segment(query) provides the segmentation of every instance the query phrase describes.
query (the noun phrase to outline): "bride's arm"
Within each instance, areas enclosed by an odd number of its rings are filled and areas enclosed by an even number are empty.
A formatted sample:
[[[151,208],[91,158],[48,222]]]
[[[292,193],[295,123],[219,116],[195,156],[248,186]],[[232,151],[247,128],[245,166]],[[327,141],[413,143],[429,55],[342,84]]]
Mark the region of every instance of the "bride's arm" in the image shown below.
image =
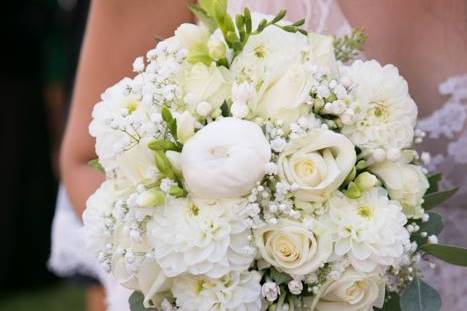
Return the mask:
[[[85,207],[85,202],[103,180],[104,176],[88,166],[87,162],[96,157],[94,150],[94,139],[87,134],[93,105],[98,101],[100,95],[105,89],[125,76],[131,75],[131,64],[135,57],[144,55],[145,51],[154,46],[156,37],[169,37],[180,23],[191,20],[191,16],[186,8],[187,0],[96,0],[92,2],[76,80],[71,110],[61,154],[61,169],[62,179],[75,209],[80,215]]]

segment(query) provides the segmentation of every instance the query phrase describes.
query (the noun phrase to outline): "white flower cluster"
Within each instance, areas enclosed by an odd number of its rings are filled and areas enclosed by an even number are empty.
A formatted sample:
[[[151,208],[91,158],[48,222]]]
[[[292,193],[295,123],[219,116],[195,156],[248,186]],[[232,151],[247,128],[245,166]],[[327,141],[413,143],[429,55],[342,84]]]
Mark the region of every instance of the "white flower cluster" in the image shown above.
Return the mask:
[[[417,109],[407,90],[407,84],[393,65],[380,66],[376,61],[357,61],[347,66],[335,60],[332,37],[284,30],[280,25],[266,26],[250,36],[239,51],[219,29],[214,31],[202,25],[182,24],[172,36],[132,63],[136,77],[124,79],[106,91],[94,109],[90,132],[96,139],[96,152],[108,178],[88,201],[84,217],[85,231],[90,247],[106,271],[111,272],[122,285],[144,293],[144,306],[169,310],[262,310],[269,305],[275,310],[304,307],[320,310],[370,310],[383,305],[385,282],[389,276],[411,264],[417,247],[410,239],[410,234],[420,229],[420,222],[428,221],[421,205],[429,184],[412,146]],[[258,16],[253,15],[254,27],[260,27]]]

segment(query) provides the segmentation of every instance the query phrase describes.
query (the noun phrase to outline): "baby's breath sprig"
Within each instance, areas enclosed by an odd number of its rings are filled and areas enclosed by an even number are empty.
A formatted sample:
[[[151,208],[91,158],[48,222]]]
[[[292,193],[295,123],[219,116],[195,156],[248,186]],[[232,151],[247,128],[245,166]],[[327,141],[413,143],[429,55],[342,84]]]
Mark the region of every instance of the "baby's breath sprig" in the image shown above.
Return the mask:
[[[358,52],[362,50],[365,43],[368,37],[364,30],[359,28],[353,28],[351,34],[339,38],[335,36],[334,43],[334,49],[336,58],[344,63],[345,63],[353,59],[358,53]]]

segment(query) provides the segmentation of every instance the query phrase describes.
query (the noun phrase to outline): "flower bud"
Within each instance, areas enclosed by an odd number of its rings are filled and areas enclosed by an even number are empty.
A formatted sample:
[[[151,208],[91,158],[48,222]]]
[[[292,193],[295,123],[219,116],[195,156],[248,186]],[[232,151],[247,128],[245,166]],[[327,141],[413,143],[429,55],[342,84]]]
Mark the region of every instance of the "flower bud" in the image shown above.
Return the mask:
[[[225,58],[226,56],[227,49],[224,43],[221,38],[218,37],[213,35],[209,40],[207,46],[208,46],[209,56],[215,60],[217,60]]]
[[[267,301],[272,302],[276,300],[280,294],[280,289],[278,285],[275,283],[270,281],[265,283],[264,283],[261,290],[262,294],[263,297],[266,298]]]
[[[190,112],[186,111],[184,113],[180,115],[177,119],[177,135],[178,140],[182,143],[184,143],[190,138],[194,135],[195,123],[196,121],[193,117]]]
[[[139,207],[146,208],[152,207],[160,204],[164,203],[165,199],[165,196],[163,192],[154,188],[152,188],[138,195],[136,202]]]
[[[303,290],[303,284],[301,281],[293,279],[288,284],[288,288],[290,292],[294,295],[300,295]]]
[[[372,188],[376,185],[378,180],[377,180],[376,176],[368,172],[364,172],[360,174],[359,174],[355,180],[355,183],[361,191],[366,191]]]

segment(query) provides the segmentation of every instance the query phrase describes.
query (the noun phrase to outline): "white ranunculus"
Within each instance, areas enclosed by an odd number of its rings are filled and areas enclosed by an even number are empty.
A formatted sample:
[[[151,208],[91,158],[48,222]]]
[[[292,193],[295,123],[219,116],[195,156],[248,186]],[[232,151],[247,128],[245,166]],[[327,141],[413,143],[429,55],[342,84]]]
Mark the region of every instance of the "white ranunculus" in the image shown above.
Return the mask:
[[[352,108],[355,113],[352,123],[343,127],[342,131],[354,144],[363,149],[373,150],[379,148],[390,150],[398,150],[408,147],[412,144],[417,113],[417,106],[409,94],[406,80],[400,76],[397,68],[392,65],[381,66],[376,60],[364,62],[357,60],[351,66],[342,68],[343,74],[350,78],[353,84],[350,96],[355,103]]]
[[[246,220],[248,216],[243,212],[248,201],[244,199],[207,200],[184,198],[178,199],[169,199],[165,205],[157,208],[154,216],[147,226],[149,243],[155,248],[155,259],[167,276],[172,277],[185,273],[197,275],[206,275],[213,278],[218,278],[232,271],[245,271],[254,259],[256,252],[249,239],[251,232]]]
[[[253,122],[231,118],[224,118],[217,121],[210,123],[199,131],[184,145],[181,156],[181,163],[183,175],[187,189],[197,197],[210,199],[221,198],[234,198],[243,196],[249,193],[256,183],[262,179],[265,173],[265,166],[269,161],[271,154],[270,146],[259,126]]]
[[[189,111],[186,111],[180,115],[176,118],[177,120],[177,139],[182,143],[184,143],[194,135],[195,131],[195,125],[196,121]]]
[[[175,37],[182,47],[183,47],[190,51],[194,50],[199,49],[206,46],[209,38],[209,32],[207,28],[201,25],[197,25],[189,23],[183,23],[176,29],[175,33]]]
[[[291,184],[294,184],[296,189],[295,194],[298,199],[304,201],[322,202],[333,192],[339,187],[354,167],[356,159],[356,154],[353,144],[343,135],[324,129],[312,129],[307,136],[291,140],[284,150],[280,153],[278,162],[279,168],[279,174],[281,178]]]
[[[318,223],[314,224],[311,230],[304,227],[303,223],[281,219],[278,224],[272,225],[267,225],[255,230],[254,234],[257,247],[263,259],[279,270],[294,275],[304,275],[316,270],[328,259],[332,252],[333,245],[332,236],[327,230]]]
[[[213,310],[238,311],[257,311],[261,310],[261,298],[260,300],[261,287],[260,283],[261,275],[255,271],[250,271],[246,272],[234,272],[221,277],[222,278],[211,279],[206,277],[185,275],[175,278],[172,290],[174,296],[179,310],[186,311]]]
[[[338,191],[325,203],[328,211],[320,220],[323,224],[335,229],[335,242],[334,253],[338,258],[347,257],[355,270],[362,272],[370,272],[377,271],[379,267],[384,269],[391,265],[396,267],[400,264],[406,248],[410,246],[409,234],[405,226],[407,219],[403,213],[402,208],[397,201],[389,200],[386,191],[380,187],[375,187],[365,192],[359,199],[350,199]]]
[[[119,154],[116,158],[117,168],[116,166],[117,175],[130,181],[134,186],[143,183],[152,183],[158,175],[153,173],[158,171],[155,162],[154,152],[147,147],[147,144],[142,142]]]
[[[191,110],[195,111],[197,106],[201,102],[206,101],[215,109],[221,106],[225,99],[230,95],[231,87],[230,71],[224,67],[219,67],[214,64],[208,66],[202,63],[197,63],[192,66],[189,66],[186,71],[183,80],[183,86],[184,92],[191,98],[189,103]]]
[[[349,268],[340,279],[333,281],[329,281],[323,285],[318,293],[313,299],[310,310],[323,311],[372,311],[374,307],[381,309],[384,303],[385,287],[384,280],[379,276],[375,274],[367,274],[359,273]]]
[[[380,178],[381,178],[388,192],[391,199],[399,201],[402,205],[404,214],[408,217],[413,218],[420,218],[423,214],[422,204],[424,195],[429,186],[428,181],[420,166],[398,162],[384,161],[386,162],[379,163],[371,167],[370,170]]]

